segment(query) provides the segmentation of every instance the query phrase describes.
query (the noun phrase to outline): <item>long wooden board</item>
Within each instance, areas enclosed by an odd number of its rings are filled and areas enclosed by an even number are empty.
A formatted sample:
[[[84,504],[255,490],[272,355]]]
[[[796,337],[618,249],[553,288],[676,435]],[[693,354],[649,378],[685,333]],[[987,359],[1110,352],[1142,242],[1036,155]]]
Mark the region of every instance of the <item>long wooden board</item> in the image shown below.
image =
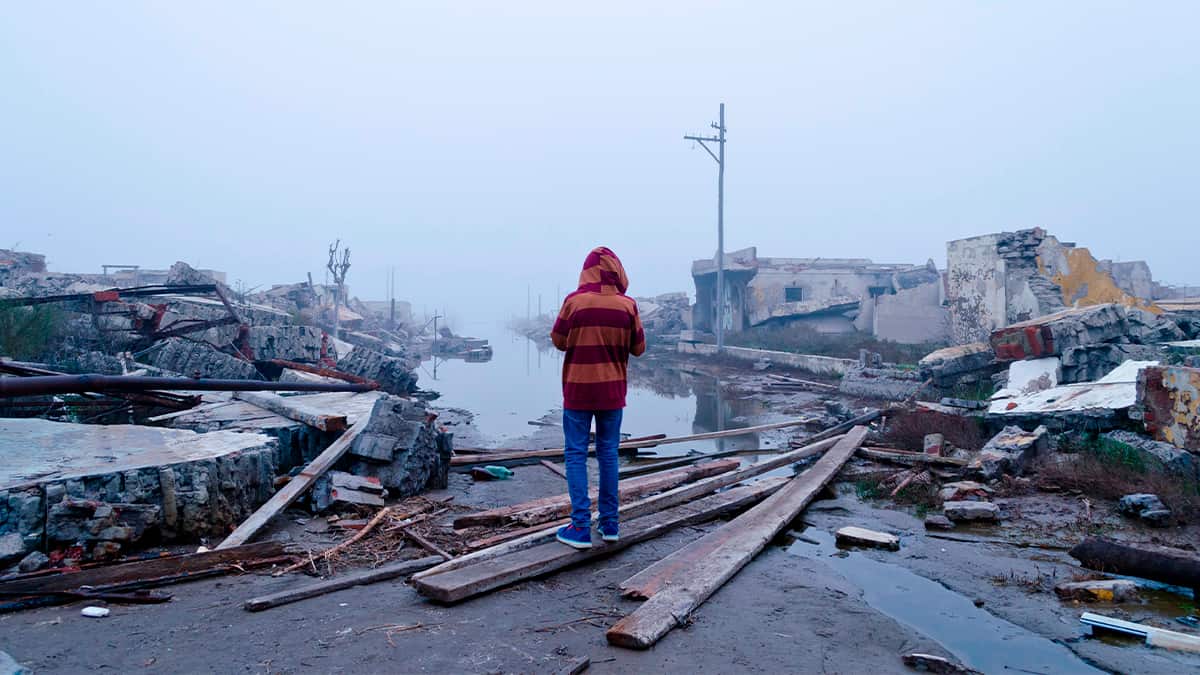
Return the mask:
[[[808,423],[809,419],[794,419],[783,422],[678,437],[646,440],[632,440],[621,443],[618,447],[626,450],[731,437],[799,426]],[[452,458],[451,462],[452,466],[486,463],[492,464],[513,460],[561,456],[564,451],[561,447],[548,449],[506,453],[490,453],[485,458],[469,456]]]
[[[240,525],[215,548],[224,549],[243,544],[251,538],[273,517],[295,501],[322,475],[334,466],[341,457],[346,454],[357,437],[366,427],[370,418],[364,415],[297,475]]]
[[[572,509],[569,494],[561,494],[504,507],[463,515],[454,520],[453,525],[456,529],[485,525],[521,524],[529,526],[554,520],[568,515]],[[740,464],[738,460],[730,459],[710,462],[646,476],[618,483],[619,501],[627,502],[686,483],[735,470]],[[589,496],[595,502],[599,489],[592,488]]]
[[[710,533],[709,537],[725,538],[716,548],[690,565],[678,568],[655,594],[634,612],[621,620],[606,632],[609,644],[640,649],[649,648],[681,622],[764,548],[766,544],[800,514],[820,490],[827,485],[863,442],[867,434],[866,427],[855,427],[811,467],[769,498],[719,529],[730,531],[723,534]]]
[[[708,453],[699,453],[676,458],[667,459],[662,461],[628,465],[619,469],[619,477],[622,478],[659,472],[707,460],[724,458],[738,455],[755,454],[776,454],[783,451],[782,447],[778,449],[740,450],[730,450]]]
[[[247,392],[234,392],[233,397],[268,411],[315,428],[322,431],[336,432],[347,428],[347,416],[338,414],[324,414],[303,405],[304,401],[300,400],[294,401],[271,392]]]
[[[738,470],[682,486],[620,507],[619,512],[623,520],[638,517],[690,501],[709,493],[741,482],[821,453],[834,446],[840,437],[835,437],[744,467]],[[430,570],[416,574],[414,579],[463,566],[485,558],[495,557],[512,551],[533,546],[554,535],[564,520],[533,532],[521,534],[514,539],[458,557]]]
[[[203,575],[213,570],[228,571],[235,565],[249,561],[276,558],[284,554],[284,544],[280,542],[263,542],[219,550],[116,563],[56,574],[39,574],[0,582],[0,590],[7,592],[27,592],[32,595],[41,592],[74,590],[84,586],[110,589],[129,584],[142,584],[147,581],[161,579],[184,580],[189,577]]]
[[[299,586],[274,593],[253,598],[246,601],[243,608],[249,611],[259,611],[348,588],[406,576],[431,567],[441,562],[444,558],[436,555],[413,560],[407,560],[386,565],[373,569],[353,573],[345,576]]]
[[[453,603],[529,578],[535,577],[586,561],[610,555],[632,545],[658,536],[678,527],[699,523],[742,508],[767,496],[789,481],[785,478],[773,478],[729,490],[624,523],[621,538],[618,542],[595,542],[592,549],[578,550],[557,542],[551,542],[480,562],[457,569],[414,579],[414,586],[420,594],[440,602]]]

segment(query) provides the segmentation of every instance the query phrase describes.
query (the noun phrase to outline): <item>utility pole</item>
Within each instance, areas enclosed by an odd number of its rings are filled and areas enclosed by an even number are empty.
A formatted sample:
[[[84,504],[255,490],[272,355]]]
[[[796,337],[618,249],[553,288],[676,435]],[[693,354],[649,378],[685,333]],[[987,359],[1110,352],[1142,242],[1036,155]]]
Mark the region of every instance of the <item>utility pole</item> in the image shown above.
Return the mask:
[[[725,162],[726,131],[725,120],[725,104],[721,102],[719,112],[719,122],[709,125],[719,133],[715,136],[703,136],[685,135],[684,138],[699,143],[718,164],[718,216],[717,281],[716,308],[714,320],[718,354],[724,351],[724,300],[725,294],[724,271],[723,193]],[[714,153],[707,143],[718,143],[718,152]]]

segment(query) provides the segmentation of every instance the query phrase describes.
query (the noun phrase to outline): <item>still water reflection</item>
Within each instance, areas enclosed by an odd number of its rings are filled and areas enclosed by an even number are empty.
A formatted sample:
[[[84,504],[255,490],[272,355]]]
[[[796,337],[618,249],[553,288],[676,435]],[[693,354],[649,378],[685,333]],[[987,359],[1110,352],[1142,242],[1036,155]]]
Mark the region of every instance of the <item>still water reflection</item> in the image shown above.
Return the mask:
[[[420,387],[441,393],[437,406],[466,409],[474,414],[474,425],[490,446],[504,446],[537,430],[528,423],[553,413],[546,419],[557,423],[561,408],[561,354],[553,349],[540,348],[531,340],[506,331],[493,330],[483,335],[490,338],[495,353],[491,361],[483,363],[436,359],[422,363]],[[756,401],[729,396],[716,379],[645,360],[632,360],[623,431],[633,436],[664,433],[672,437],[749,426],[749,417],[762,412]],[[656,448],[659,455],[686,454],[689,450],[708,451],[757,448],[759,440],[755,433],[735,437]],[[668,349],[668,345],[651,345],[651,349]]]

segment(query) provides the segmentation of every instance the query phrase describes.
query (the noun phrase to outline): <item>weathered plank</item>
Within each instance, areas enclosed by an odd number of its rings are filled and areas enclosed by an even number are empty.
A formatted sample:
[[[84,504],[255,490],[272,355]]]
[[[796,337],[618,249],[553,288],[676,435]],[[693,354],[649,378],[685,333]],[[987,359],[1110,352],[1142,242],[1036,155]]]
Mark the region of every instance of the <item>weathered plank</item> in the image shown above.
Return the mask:
[[[554,520],[569,515],[571,508],[570,498],[567,493],[457,517],[452,524],[457,529],[485,525],[501,525],[510,524],[533,525]],[[735,470],[739,465],[739,461],[730,459],[711,462],[694,466],[690,466],[646,476],[619,483],[618,492],[620,502],[628,502],[653,493],[671,489],[679,485]],[[599,489],[594,488],[590,492],[591,500],[596,501]]]
[[[719,489],[730,486],[821,453],[833,446],[840,437],[836,437],[818,442],[731,472],[685,485],[620,507],[619,512],[623,520],[638,517],[689,501]],[[554,536],[556,529],[567,522],[561,521],[549,525],[545,528],[519,534],[513,533],[516,538],[458,557],[430,570],[414,575],[415,578],[457,568],[473,562],[535,545],[546,538]]]
[[[783,422],[676,437],[660,438],[651,438],[647,440],[631,439],[620,444],[619,449],[634,449],[731,437],[799,426],[808,423],[809,419],[794,419]],[[505,453],[492,453],[487,455],[486,459],[479,457],[455,457],[450,461],[453,466],[483,463],[495,463],[513,460],[561,456],[564,451],[561,447],[548,449]]]
[[[681,622],[764,548],[766,544],[800,514],[820,490],[824,488],[863,442],[867,433],[866,427],[855,427],[811,467],[769,498],[721,528],[730,530],[722,544],[691,566],[678,570],[669,583],[631,614],[621,620],[606,632],[609,644],[640,649],[647,649]]]
[[[968,460],[949,457],[944,457],[922,453],[898,450],[887,448],[860,448],[857,454],[870,459],[898,463],[908,465],[936,465],[954,467],[963,467],[967,465]]]
[[[698,453],[682,457],[673,458],[657,462],[650,462],[622,467],[619,471],[619,478],[648,474],[693,464],[703,461],[724,458],[738,455],[757,454],[772,454],[782,452],[783,448],[777,449],[766,449],[748,450],[742,449],[730,450],[708,453]]]
[[[441,556],[430,556],[423,558],[392,563],[373,569],[361,571],[341,577],[308,584],[249,599],[244,604],[244,609],[251,611],[259,611],[348,588],[406,576],[433,566],[442,561]]]
[[[303,405],[303,401],[294,401],[270,392],[234,392],[233,397],[292,420],[297,421],[320,430],[333,432],[347,429],[347,416],[337,414],[324,414]]]
[[[566,478],[566,471],[564,466],[547,460],[541,460],[540,463],[549,470],[562,478]]]
[[[899,538],[894,535],[854,526],[846,526],[836,531],[835,536],[838,545],[852,545],[882,548],[895,551],[900,548]]]
[[[775,491],[789,480],[785,478],[772,478],[729,490],[623,523],[621,540],[614,542],[595,542],[592,549],[578,550],[553,541],[455,569],[414,579],[414,586],[422,595],[441,602],[452,603],[485,593],[521,580],[538,576],[572,565],[610,555],[639,542],[656,537],[675,528],[706,521],[754,503]]]
[[[370,416],[363,416],[297,475],[240,525],[224,540],[216,548],[225,549],[245,543],[252,537],[273,517],[291,504],[312,485],[314,481],[331,468],[349,450],[355,439],[366,428]]]
[[[280,542],[263,542],[220,550],[116,563],[84,569],[53,574],[41,574],[0,582],[0,590],[7,592],[25,592],[32,593],[73,590],[85,586],[95,588],[114,589],[131,584],[142,585],[155,580],[178,581],[193,577],[207,576],[209,572],[215,570],[221,573],[233,570],[235,566],[249,561],[277,558],[284,554],[284,544]]]

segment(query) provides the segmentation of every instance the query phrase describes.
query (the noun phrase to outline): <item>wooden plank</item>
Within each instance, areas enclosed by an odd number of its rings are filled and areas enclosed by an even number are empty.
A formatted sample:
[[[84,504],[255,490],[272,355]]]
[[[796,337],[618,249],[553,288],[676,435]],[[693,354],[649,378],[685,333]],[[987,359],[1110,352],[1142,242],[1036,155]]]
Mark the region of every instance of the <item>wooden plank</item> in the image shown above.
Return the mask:
[[[146,421],[150,423],[157,423],[196,413],[206,412],[227,406],[233,404],[233,400],[226,400],[197,406],[192,408],[177,411],[147,418]]]
[[[699,453],[657,462],[632,465],[622,467],[619,471],[619,478],[647,474],[683,466],[706,460],[716,459],[739,455],[752,454],[770,454],[782,452],[782,449],[757,449],[755,450],[730,450],[708,453]]]
[[[485,525],[501,525],[510,524],[533,525],[550,521],[570,514],[571,506],[569,494],[561,494],[522,503],[461,516],[452,522],[455,529]],[[619,484],[619,498],[621,502],[628,502],[655,492],[668,490],[682,484],[735,470],[741,464],[736,460],[719,460],[699,465],[687,467],[634,479]],[[591,500],[596,501],[599,489],[594,488],[590,490]]]
[[[231,566],[253,560],[276,558],[284,554],[284,544],[280,542],[263,542],[243,546],[197,553],[115,563],[91,568],[54,574],[43,574],[0,582],[0,591],[30,593],[73,590],[83,586],[99,588],[141,582],[146,580],[196,575],[215,569],[226,571]]]
[[[852,545],[882,548],[895,551],[900,549],[899,537],[891,534],[875,531],[855,526],[845,526],[836,531],[835,536],[838,545]]]
[[[418,559],[396,562],[373,569],[361,571],[337,578],[329,579],[246,600],[243,606],[246,611],[259,611],[326,594],[359,585],[365,585],[409,575],[433,566],[443,559],[439,556],[430,556]]]
[[[354,441],[368,424],[369,416],[363,416],[297,475],[240,525],[223,541],[216,548],[223,549],[243,544],[251,538],[273,517],[291,504],[312,485],[315,480],[333,467],[350,448]]]
[[[682,486],[620,507],[619,513],[623,519],[635,518],[680,504],[717,490],[730,486],[821,453],[833,446],[840,437],[819,442],[742,468],[738,470]],[[457,568],[484,558],[495,557],[512,551],[530,547],[549,537],[553,537],[557,529],[568,521],[560,521],[532,532],[522,534],[511,540],[458,557],[434,568],[417,574],[415,578]]]
[[[453,603],[503,587],[521,580],[543,575],[572,565],[610,555],[635,544],[658,536],[675,528],[703,522],[754,503],[775,491],[789,481],[785,478],[774,478],[735,488],[624,523],[621,539],[616,542],[594,542],[592,549],[578,550],[556,542],[551,542],[451,570],[414,579],[414,587],[423,595],[440,602]]]
[[[255,392],[246,391],[233,393],[233,397],[289,419],[300,422],[323,431],[335,432],[347,429],[347,419],[346,415],[330,414],[324,414],[303,406],[301,401],[290,401],[289,399],[270,392]]]
[[[618,587],[624,597],[643,600],[652,596],[667,585],[683,571],[689,569],[722,546],[735,532],[730,528],[720,527],[683,547],[622,582]]]
[[[545,467],[554,473],[565,479],[566,477],[566,468],[559,464],[546,460],[541,460],[540,463]]]
[[[618,448],[624,450],[723,438],[745,435],[798,426],[808,423],[809,419],[794,419],[783,422],[670,438],[650,438],[646,440],[631,439],[620,444]],[[513,460],[561,456],[564,451],[561,447],[548,449],[505,453],[491,453],[486,456],[486,463],[495,463]],[[454,457],[451,461],[452,466],[476,464],[485,462],[481,457]]]
[[[720,546],[688,568],[682,569],[671,579],[671,583],[655,594],[635,611],[615,624],[606,634],[609,644],[640,649],[647,649],[681,622],[764,548],[768,542],[797,517],[816,495],[827,485],[863,442],[868,430],[861,426],[853,429],[811,467],[769,498],[721,528],[732,531]]]
[[[944,457],[913,452],[881,448],[860,448],[857,453],[866,458],[909,465],[917,464],[962,467],[968,465],[968,460],[949,457]]]

